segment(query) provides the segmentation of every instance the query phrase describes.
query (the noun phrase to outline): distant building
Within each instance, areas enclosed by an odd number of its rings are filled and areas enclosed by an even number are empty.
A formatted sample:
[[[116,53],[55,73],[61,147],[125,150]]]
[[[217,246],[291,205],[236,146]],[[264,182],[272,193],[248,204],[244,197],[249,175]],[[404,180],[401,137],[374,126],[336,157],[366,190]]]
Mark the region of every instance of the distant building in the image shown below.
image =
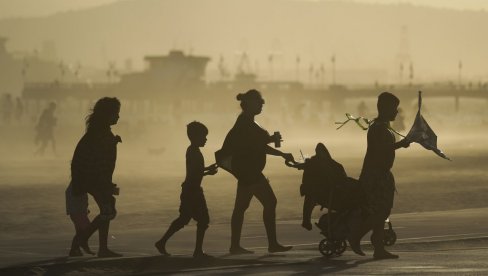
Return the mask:
[[[207,64],[211,58],[200,56],[186,55],[181,51],[171,51],[167,56],[150,56],[144,57],[148,64],[148,68],[144,71],[124,74],[120,75],[120,81],[115,82],[95,83],[91,84],[82,82],[68,83],[64,82],[32,83],[28,83],[23,92],[23,96],[30,99],[61,99],[69,97],[88,99],[92,99],[103,96],[115,96],[128,99],[145,99],[164,98],[168,99],[175,95],[203,90],[206,86],[204,78]]]
[[[167,56],[146,56],[144,60],[148,63],[148,67],[145,71],[126,74],[121,76],[121,80],[116,86],[120,96],[137,97],[155,96],[158,97],[176,92],[200,90],[205,88],[205,82],[204,77],[207,64],[211,58],[200,56],[186,55],[181,51],[172,50]]]

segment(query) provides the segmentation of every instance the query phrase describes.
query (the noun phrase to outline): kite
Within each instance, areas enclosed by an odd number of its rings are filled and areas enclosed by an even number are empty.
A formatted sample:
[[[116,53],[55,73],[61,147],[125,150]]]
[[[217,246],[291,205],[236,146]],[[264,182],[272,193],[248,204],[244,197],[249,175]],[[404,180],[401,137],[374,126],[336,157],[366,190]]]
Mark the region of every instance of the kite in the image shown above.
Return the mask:
[[[421,95],[422,91],[419,91],[418,104],[418,111],[414,122],[412,127],[405,138],[406,139],[411,142],[415,142],[423,146],[426,150],[431,150],[439,156],[450,161],[452,160],[446,156],[441,150],[437,148],[437,136],[428,124],[421,114],[422,99]]]

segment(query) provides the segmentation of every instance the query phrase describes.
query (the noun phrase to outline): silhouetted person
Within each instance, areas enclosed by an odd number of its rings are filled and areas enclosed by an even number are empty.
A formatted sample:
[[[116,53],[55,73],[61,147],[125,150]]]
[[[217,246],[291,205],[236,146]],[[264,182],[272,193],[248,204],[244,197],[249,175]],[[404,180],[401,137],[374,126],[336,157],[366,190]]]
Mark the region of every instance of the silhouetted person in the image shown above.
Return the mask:
[[[374,247],[374,259],[385,259],[398,258],[398,255],[392,254],[385,250],[383,242],[384,226],[384,221],[389,217],[393,204],[395,188],[395,183],[394,178],[391,172],[395,157],[395,150],[400,148],[409,146],[410,142],[404,139],[398,142],[395,141],[395,135],[390,129],[390,122],[395,120],[398,112],[398,107],[400,102],[398,98],[389,92],[384,92],[379,95],[377,104],[378,116],[374,121],[369,128],[367,136],[367,149],[360,177],[360,182],[364,191],[366,199],[366,204],[365,208],[367,217],[362,226],[353,230],[348,239],[353,251],[361,255],[364,255],[360,248],[360,240],[369,230],[373,230],[371,240]]]
[[[166,250],[166,244],[170,237],[189,223],[192,218],[197,222],[196,244],[193,257],[198,258],[205,258],[210,256],[204,253],[202,248],[205,232],[209,225],[209,216],[206,202],[201,184],[202,180],[205,175],[213,175],[217,173],[217,166],[214,164],[208,167],[204,167],[204,158],[199,148],[204,147],[207,140],[208,130],[206,126],[199,122],[195,121],[187,125],[187,135],[191,143],[186,152],[186,176],[185,180],[182,184],[182,191],[180,197],[181,202],[179,210],[180,214],[178,218],[173,221],[168,229],[161,239],[155,243],[155,246],[162,255],[168,256],[170,255]]]
[[[51,102],[48,107],[44,110],[39,119],[36,129],[37,134],[35,140],[36,144],[40,144],[40,146],[36,153],[37,154],[43,155],[47,146],[50,141],[51,143],[52,149],[55,154],[56,150],[56,142],[54,136],[54,128],[57,122],[57,118],[53,115],[57,105],[53,102]]]
[[[80,244],[78,238],[89,227],[90,223],[88,216],[89,211],[88,208],[88,197],[87,193],[83,193],[79,195],[73,195],[72,190],[72,186],[70,182],[65,192],[66,200],[66,211],[74,225],[76,233],[72,240],[71,248],[68,256],[74,257],[79,256],[83,256],[80,246],[85,252],[85,253],[94,255],[95,253],[91,251],[88,245],[87,240],[84,244]]]
[[[275,216],[277,200],[271,187],[268,181],[262,172],[265,166],[267,154],[283,157],[285,160],[294,162],[293,156],[289,153],[284,153],[267,145],[282,138],[278,133],[270,137],[268,132],[257,124],[254,120],[255,116],[261,113],[264,101],[260,93],[256,90],[250,90],[243,94],[238,94],[237,98],[241,103],[242,112],[237,119],[235,124],[224,141],[223,150],[232,154],[232,169],[234,174],[238,180],[238,184],[234,210],[232,215],[231,226],[231,239],[230,254],[245,254],[253,252],[241,247],[240,242],[241,232],[244,218],[244,214],[248,207],[253,196],[257,198],[263,206],[263,218],[268,240],[268,252],[282,252],[290,250],[292,246],[283,246],[278,243],[276,235],[276,220]]]
[[[117,153],[117,145],[121,140],[120,136],[115,136],[111,130],[111,126],[117,124],[119,117],[120,107],[120,103],[118,99],[105,97],[98,100],[95,104],[91,114],[87,116],[86,123],[86,132],[83,137],[79,141],[74,153],[71,165],[71,176],[72,194],[75,196],[81,196],[86,193],[91,194],[95,200],[100,210],[100,214],[94,218],[87,229],[82,234],[77,237],[80,245],[86,244],[89,237],[98,229],[99,234],[99,246],[98,257],[120,257],[122,255],[109,250],[107,244],[110,221],[115,218],[116,214],[114,194],[118,195],[118,189],[112,181],[112,176],[115,168]]]

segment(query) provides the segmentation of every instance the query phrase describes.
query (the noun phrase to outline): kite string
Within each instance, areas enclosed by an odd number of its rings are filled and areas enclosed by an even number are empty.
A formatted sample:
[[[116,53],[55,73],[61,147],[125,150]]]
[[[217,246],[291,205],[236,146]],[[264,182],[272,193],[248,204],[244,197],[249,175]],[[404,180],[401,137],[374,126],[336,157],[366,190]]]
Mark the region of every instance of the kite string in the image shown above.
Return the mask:
[[[341,122],[335,122],[335,124],[339,125],[341,125],[335,129],[338,130],[351,121],[354,121],[360,128],[364,130],[368,130],[371,125],[374,121],[375,120],[370,120],[366,118],[362,117],[355,117],[350,114],[351,113],[347,113],[345,114],[347,118],[345,121]],[[388,129],[398,135],[404,138],[406,137],[406,136],[398,132],[389,125],[388,124]],[[362,121],[368,125],[366,126],[362,126],[364,125],[360,122]]]
[[[341,122],[335,122],[335,124],[339,124],[340,126],[336,128],[337,130],[341,128],[348,123],[348,122],[353,121],[361,128],[364,130],[367,130],[373,121],[363,117],[355,117],[350,114],[351,113],[346,113],[346,115],[347,119],[345,121]],[[361,121],[363,121],[366,125],[367,123],[367,127],[362,125]]]

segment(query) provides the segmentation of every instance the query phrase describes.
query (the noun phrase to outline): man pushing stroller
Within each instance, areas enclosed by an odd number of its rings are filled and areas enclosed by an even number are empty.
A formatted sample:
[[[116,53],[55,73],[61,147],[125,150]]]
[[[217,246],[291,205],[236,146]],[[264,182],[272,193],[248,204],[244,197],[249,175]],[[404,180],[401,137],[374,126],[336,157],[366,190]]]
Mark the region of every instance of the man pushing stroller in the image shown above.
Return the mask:
[[[395,188],[395,181],[391,171],[395,158],[395,150],[403,148],[409,147],[410,141],[406,139],[396,142],[395,135],[390,126],[390,122],[395,120],[398,113],[398,108],[400,101],[396,96],[388,92],[383,92],[378,97],[377,107],[378,111],[378,116],[369,127],[367,138],[367,149],[359,181],[364,192],[366,203],[366,218],[359,227],[353,228],[348,240],[353,251],[361,255],[364,255],[360,247],[361,238],[372,229],[371,241],[374,248],[374,259],[395,259],[400,257],[385,250],[383,241],[384,237],[384,221],[389,217],[393,204]]]

